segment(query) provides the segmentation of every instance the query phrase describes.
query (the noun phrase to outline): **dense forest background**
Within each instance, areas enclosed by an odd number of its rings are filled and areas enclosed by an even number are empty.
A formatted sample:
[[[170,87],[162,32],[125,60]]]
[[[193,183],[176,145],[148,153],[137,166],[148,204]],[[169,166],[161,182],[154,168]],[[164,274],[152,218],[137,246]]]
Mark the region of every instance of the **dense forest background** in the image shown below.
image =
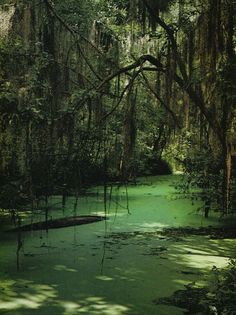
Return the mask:
[[[235,2],[227,0],[167,0],[109,0],[67,1],[33,0],[1,1],[0,20],[0,146],[0,207],[8,209],[36,208],[41,199],[47,200],[49,196],[57,194],[78,196],[84,188],[92,184],[113,181],[127,183],[142,175],[168,174],[172,171],[183,171],[186,175],[180,189],[186,192],[193,187],[200,189],[206,217],[210,209],[221,211],[223,215],[235,211],[236,201],[236,172],[235,168],[236,120],[235,100],[236,96]]]

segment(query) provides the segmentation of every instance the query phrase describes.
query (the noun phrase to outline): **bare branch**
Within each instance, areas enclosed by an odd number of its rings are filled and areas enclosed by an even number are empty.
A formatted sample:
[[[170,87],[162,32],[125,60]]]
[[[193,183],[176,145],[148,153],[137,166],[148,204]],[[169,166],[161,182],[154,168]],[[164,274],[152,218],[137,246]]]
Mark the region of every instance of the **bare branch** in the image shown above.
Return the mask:
[[[128,73],[128,71],[132,70],[136,68],[140,67],[147,61],[149,62],[156,67],[156,71],[160,71],[164,72],[164,66],[160,63],[158,59],[157,59],[151,55],[142,55],[139,59],[132,64],[129,65],[119,69],[115,72],[111,74],[103,80],[96,90],[100,91],[103,87],[103,86],[117,76],[121,74]]]
[[[142,75],[142,76],[145,82],[145,84],[152,93],[160,103],[166,110],[166,111],[170,113],[172,118],[176,125],[179,129],[181,128],[177,117],[176,115],[170,108],[163,100],[153,88],[147,78],[144,74],[143,72]]]
[[[95,70],[93,66],[89,61],[87,57],[85,55],[82,49],[78,43],[77,42],[77,46],[79,50],[79,51],[84,59],[86,63],[92,72],[96,77],[98,79],[101,81],[102,81],[102,78],[100,76]]]
[[[141,71],[140,69],[139,71],[135,72],[130,81],[125,87],[121,94],[119,99],[117,103],[112,109],[112,110],[102,117],[101,121],[105,120],[107,117],[114,113],[115,110],[117,109],[121,102],[127,90],[133,85],[134,81]]]

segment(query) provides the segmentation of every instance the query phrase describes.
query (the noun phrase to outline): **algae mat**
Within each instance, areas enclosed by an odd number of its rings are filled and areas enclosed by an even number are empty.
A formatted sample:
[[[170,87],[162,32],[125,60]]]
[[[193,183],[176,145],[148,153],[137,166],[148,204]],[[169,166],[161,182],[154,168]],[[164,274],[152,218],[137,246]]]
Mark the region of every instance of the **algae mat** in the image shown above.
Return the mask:
[[[205,228],[209,226],[220,228],[222,222],[215,213],[207,220],[198,211],[199,203],[192,205],[191,201],[177,194],[174,188],[179,176],[162,176],[142,179],[138,185],[129,187],[128,191],[129,215],[127,209],[127,201],[125,188],[112,187],[109,195],[106,214],[110,219],[91,224],[44,231],[23,232],[23,245],[20,255],[20,271],[16,272],[16,235],[12,233],[1,233],[0,254],[0,314],[23,315],[74,315],[78,314],[141,315],[176,315],[185,313],[184,308],[164,304],[166,298],[194,283],[199,289],[209,282],[209,273],[213,266],[224,267],[235,254],[236,241],[232,238],[223,238],[219,239],[203,233],[184,235],[173,230],[165,235],[164,229],[188,228],[192,229]],[[104,216],[102,187],[97,187],[90,190],[87,195],[79,198],[77,215],[93,215]],[[49,214],[53,219],[74,215],[72,206],[74,202],[73,198],[68,201],[66,209],[62,211],[59,206],[52,206]],[[60,197],[54,197],[51,204],[58,204]],[[43,219],[43,214],[38,214],[37,221]],[[163,300],[163,304],[156,303]]]

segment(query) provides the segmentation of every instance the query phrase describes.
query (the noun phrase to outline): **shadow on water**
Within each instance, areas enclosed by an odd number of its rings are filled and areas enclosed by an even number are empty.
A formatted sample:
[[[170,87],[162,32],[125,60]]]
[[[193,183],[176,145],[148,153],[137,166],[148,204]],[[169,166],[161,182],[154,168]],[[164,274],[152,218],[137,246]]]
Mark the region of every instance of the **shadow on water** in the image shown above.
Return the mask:
[[[210,240],[205,237],[189,238],[187,240],[174,243],[170,240],[153,240],[153,235],[137,234],[130,237],[120,232],[120,237],[113,235],[108,239],[107,254],[105,258],[103,275],[99,273],[101,258],[101,238],[92,246],[90,255],[85,253],[86,248],[81,243],[69,249],[65,243],[64,255],[58,258],[62,249],[43,246],[40,252],[25,254],[22,273],[11,273],[11,278],[5,276],[0,286],[1,295],[0,306],[0,314],[6,313],[19,315],[36,314],[120,314],[169,314],[170,308],[153,303],[158,297],[167,295],[182,288],[190,283],[197,282],[201,285],[208,279],[208,274],[213,265],[224,266],[227,260],[225,253],[232,253],[235,243],[231,240]],[[172,314],[181,314],[180,310],[173,308]],[[56,256],[59,264],[54,264]],[[144,302],[150,304],[145,306]]]
[[[172,188],[168,186],[171,181],[165,182],[164,178],[151,188],[145,184],[140,191],[138,187],[131,187],[129,193],[131,198],[130,204],[132,215],[128,215],[126,210],[122,208],[110,208],[110,217],[105,234],[105,222],[98,222],[91,225],[66,228],[58,230],[49,230],[48,234],[42,231],[28,232],[24,233],[24,246],[21,255],[21,270],[16,273],[14,252],[16,244],[11,236],[3,238],[0,247],[1,254],[0,269],[1,280],[0,285],[0,314],[23,315],[64,315],[87,314],[132,315],[183,314],[183,309],[171,305],[157,304],[156,300],[172,295],[175,291],[184,289],[193,283],[202,288],[209,280],[209,272],[213,266],[224,267],[227,263],[229,258],[235,254],[235,239],[212,239],[206,235],[175,236],[171,235],[163,235],[156,230],[176,225],[181,226],[181,219],[186,226],[187,219],[183,217],[192,210],[191,205],[185,201],[172,201],[166,197]],[[90,196],[79,200],[78,213],[87,206],[86,213],[102,213],[102,204],[97,197]],[[125,195],[116,198],[122,206],[126,204]],[[201,218],[192,216],[190,222],[201,222]],[[102,273],[100,268],[103,259]],[[104,257],[104,243],[106,250]],[[159,197],[154,197],[158,193]]]

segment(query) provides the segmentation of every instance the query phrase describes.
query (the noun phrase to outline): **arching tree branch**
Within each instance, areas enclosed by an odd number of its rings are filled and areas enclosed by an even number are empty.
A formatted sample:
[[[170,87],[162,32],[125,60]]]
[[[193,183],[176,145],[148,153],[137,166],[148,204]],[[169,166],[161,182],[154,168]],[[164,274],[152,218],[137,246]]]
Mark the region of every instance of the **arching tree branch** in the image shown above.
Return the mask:
[[[178,49],[178,46],[172,28],[165,23],[153,9],[147,0],[142,0],[149,13],[156,22],[159,25],[163,28],[166,33],[171,44],[172,49],[178,65],[182,78],[176,73],[174,75],[174,79],[181,89],[187,93],[192,101],[200,110],[205,117],[211,127],[217,135],[222,144],[223,142],[223,138],[220,124],[217,119],[207,107],[202,97],[194,90],[189,81],[189,80],[184,62],[182,59]]]
[[[159,71],[164,72],[164,66],[160,63],[158,59],[157,59],[151,55],[142,55],[140,58],[133,63],[129,65],[119,69],[115,72],[111,74],[103,80],[96,90],[101,91],[105,84],[107,83],[117,76],[122,74],[127,73],[132,70],[142,66],[146,61],[150,62],[151,64],[155,66],[156,71]]]
[[[200,110],[207,120],[212,129],[214,130],[218,137],[221,142],[223,141],[222,137],[221,130],[219,123],[211,112],[206,106],[204,101],[193,88],[190,84],[183,79],[176,73],[173,73],[174,81],[178,84],[182,91],[185,91],[189,96],[191,100]],[[158,71],[165,72],[165,67],[158,59],[151,55],[143,55],[133,63],[129,65],[119,69],[119,70],[111,74],[103,80],[99,86],[98,86],[97,90],[101,92],[104,85],[120,74],[128,73],[129,71],[134,69],[140,67],[144,70],[143,63],[148,62],[155,66],[157,72]]]

